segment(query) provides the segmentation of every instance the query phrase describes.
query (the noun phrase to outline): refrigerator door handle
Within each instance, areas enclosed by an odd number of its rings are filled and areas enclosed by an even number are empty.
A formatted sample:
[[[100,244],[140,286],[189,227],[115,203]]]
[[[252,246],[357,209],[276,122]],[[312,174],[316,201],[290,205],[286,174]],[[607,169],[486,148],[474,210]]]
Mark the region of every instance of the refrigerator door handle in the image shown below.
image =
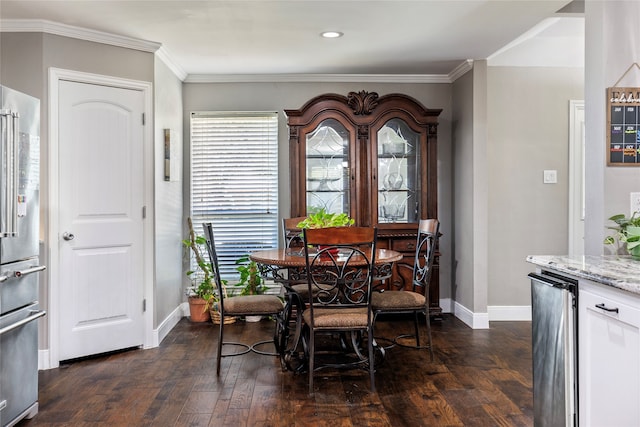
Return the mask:
[[[0,329],[0,336],[11,331],[30,322],[46,315],[46,311],[42,310],[43,311],[37,311],[33,310],[29,312],[33,313],[26,318],[21,320],[6,327]]]
[[[14,276],[19,278],[20,277],[30,274],[42,271],[46,269],[46,266],[41,265],[43,266],[38,266],[30,268],[23,270],[16,271],[14,272]]]
[[[0,208],[0,237],[13,237],[17,235],[17,196],[18,174],[19,157],[18,153],[19,135],[19,115],[8,110],[1,110],[0,114],[3,120],[1,137],[2,143],[0,158],[0,165],[4,170],[5,174],[4,179],[4,188],[0,188],[2,206]]]

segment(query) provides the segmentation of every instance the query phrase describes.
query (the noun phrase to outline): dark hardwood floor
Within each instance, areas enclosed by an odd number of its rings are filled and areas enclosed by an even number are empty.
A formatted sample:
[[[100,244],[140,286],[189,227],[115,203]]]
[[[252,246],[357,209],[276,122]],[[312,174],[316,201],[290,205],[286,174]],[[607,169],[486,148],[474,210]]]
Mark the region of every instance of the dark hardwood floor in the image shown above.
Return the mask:
[[[278,358],[251,354],[223,359],[221,377],[216,379],[214,358],[218,327],[211,324],[195,324],[184,318],[156,349],[133,350],[76,362],[39,373],[39,397],[40,411],[34,419],[21,421],[20,427],[51,426],[360,426],[532,426],[531,322],[492,322],[490,330],[473,330],[451,315],[445,315],[443,320],[433,322],[435,361],[430,363],[428,351],[395,347],[388,350],[386,361],[378,369],[376,375],[377,393],[370,393],[367,371],[322,371],[315,375],[316,394],[310,398],[307,393],[307,375],[281,371]],[[226,339],[252,342],[269,337],[273,329],[272,321],[230,325]],[[408,330],[410,323],[404,320],[381,320],[375,335],[385,336],[404,328]]]

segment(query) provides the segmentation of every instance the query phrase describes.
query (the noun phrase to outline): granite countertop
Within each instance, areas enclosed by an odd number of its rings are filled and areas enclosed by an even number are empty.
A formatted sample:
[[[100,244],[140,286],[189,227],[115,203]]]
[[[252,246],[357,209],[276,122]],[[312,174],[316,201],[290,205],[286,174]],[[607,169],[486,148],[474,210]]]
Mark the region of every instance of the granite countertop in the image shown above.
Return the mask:
[[[640,294],[640,261],[628,256],[615,255],[589,256],[541,255],[529,255],[526,260],[531,263],[541,267],[607,285],[637,294]]]

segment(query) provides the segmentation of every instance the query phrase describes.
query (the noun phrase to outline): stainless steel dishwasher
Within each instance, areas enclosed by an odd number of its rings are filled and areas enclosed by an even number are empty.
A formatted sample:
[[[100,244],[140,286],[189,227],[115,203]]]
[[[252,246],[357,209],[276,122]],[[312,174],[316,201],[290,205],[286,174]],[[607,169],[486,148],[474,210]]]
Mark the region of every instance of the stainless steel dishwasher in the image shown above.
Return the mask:
[[[535,427],[569,427],[578,425],[578,417],[577,398],[578,394],[577,371],[577,281],[552,272],[542,271],[538,273],[530,273],[532,301],[532,333],[534,422]]]

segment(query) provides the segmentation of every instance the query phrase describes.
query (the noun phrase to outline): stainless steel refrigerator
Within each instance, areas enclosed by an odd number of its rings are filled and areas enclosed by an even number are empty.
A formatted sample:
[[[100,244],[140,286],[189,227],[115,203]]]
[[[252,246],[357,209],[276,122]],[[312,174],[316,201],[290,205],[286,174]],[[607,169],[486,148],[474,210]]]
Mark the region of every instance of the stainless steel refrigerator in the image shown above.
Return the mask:
[[[38,307],[38,275],[45,267],[39,264],[39,156],[40,100],[0,85],[0,315],[0,426],[12,426],[22,419],[34,417],[38,409],[38,326],[36,320],[46,314]]]
[[[532,301],[532,336],[534,425],[538,427],[574,427],[578,425],[577,339],[577,282],[573,279],[559,275],[553,272],[543,271],[539,273],[530,273]]]

